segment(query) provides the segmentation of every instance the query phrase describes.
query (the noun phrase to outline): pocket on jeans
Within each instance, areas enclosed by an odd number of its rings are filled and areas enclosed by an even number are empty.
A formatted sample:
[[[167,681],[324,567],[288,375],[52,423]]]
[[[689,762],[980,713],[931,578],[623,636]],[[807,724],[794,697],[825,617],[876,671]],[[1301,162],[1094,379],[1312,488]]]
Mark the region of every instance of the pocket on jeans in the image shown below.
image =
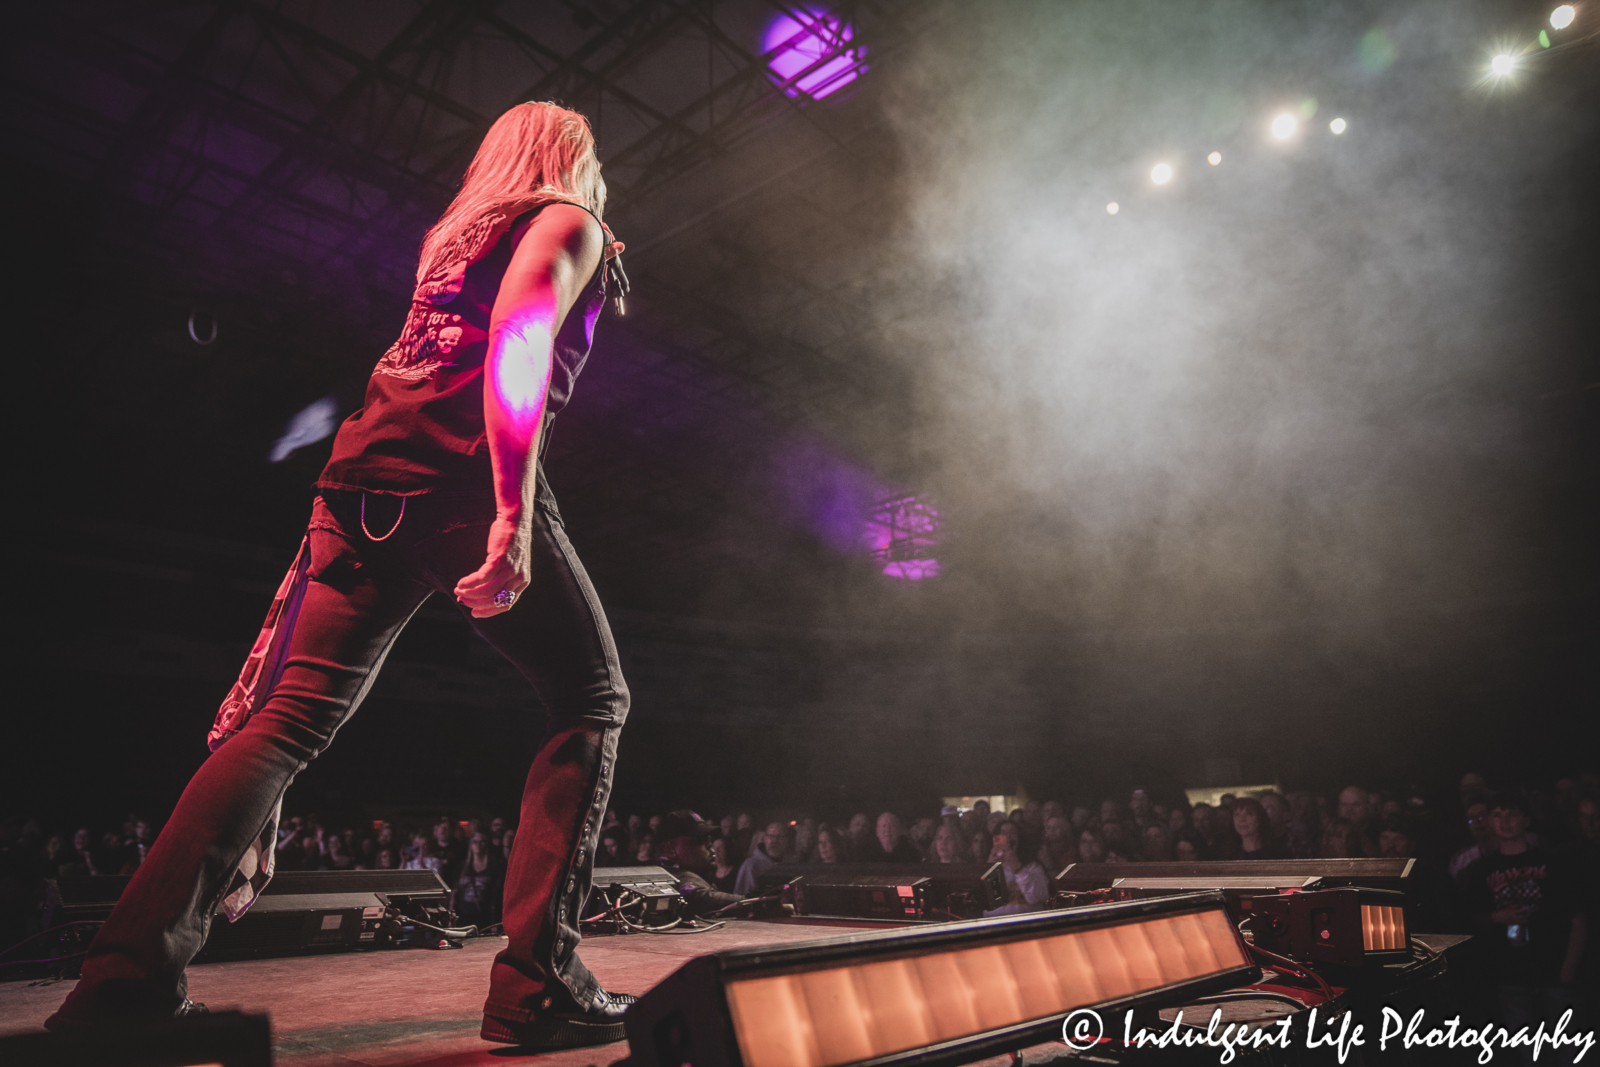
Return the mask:
[[[331,585],[338,586],[354,582],[360,575],[362,563],[357,547],[344,532],[341,524],[320,497],[316,502],[308,532],[310,556],[308,571],[308,579]]]

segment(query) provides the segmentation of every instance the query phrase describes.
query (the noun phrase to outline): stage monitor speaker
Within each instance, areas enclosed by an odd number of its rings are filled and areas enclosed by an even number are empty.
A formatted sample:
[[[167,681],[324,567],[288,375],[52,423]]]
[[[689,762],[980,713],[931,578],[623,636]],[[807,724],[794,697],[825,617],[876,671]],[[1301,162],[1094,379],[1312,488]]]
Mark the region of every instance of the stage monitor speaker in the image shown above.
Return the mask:
[[[1404,912],[1405,895],[1385,890],[1342,888],[1258,897],[1245,902],[1256,947],[1309,963],[1325,963],[1352,967],[1410,961],[1411,950]]]
[[[0,1037],[0,1062],[10,1067],[213,1067],[272,1067],[270,1025],[267,1016],[223,1012],[143,1025],[109,1026],[85,1032],[62,1034],[35,1032]]]
[[[46,880],[45,912],[42,924],[46,929],[73,921],[103,921],[109,916],[130,878],[123,876],[68,876]]]
[[[983,913],[1007,902],[1008,894],[1001,864],[860,864],[778,864],[757,876],[762,893],[783,894],[795,907],[796,913],[805,916],[927,922],[979,918]]]
[[[393,944],[403,938],[407,917],[436,927],[450,927],[450,891],[436,871],[352,871],[279,872],[239,922],[230,922],[218,912],[197,962],[296,955]]]
[[[796,915],[818,917],[849,917],[905,921],[937,921],[960,916],[938,914],[931,899],[932,880],[925,876],[863,875],[833,875],[820,874],[800,876],[791,882]]]
[[[1218,892],[868,933],[798,944],[731,949],[693,959],[630,1006],[624,1020],[635,1067],[837,1067],[870,1063],[875,1067],[967,1063],[1057,1036],[1066,1017],[1082,1007],[1111,1011],[1139,1004],[1169,1004],[1255,981],[1260,975]]]

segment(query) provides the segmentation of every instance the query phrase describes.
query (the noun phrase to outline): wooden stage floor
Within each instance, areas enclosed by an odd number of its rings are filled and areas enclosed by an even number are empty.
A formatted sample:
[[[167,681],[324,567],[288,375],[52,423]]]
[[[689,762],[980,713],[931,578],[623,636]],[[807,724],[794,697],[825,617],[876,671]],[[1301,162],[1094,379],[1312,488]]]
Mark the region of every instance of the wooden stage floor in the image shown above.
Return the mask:
[[[516,1061],[556,1067],[608,1067],[627,1057],[627,1043],[552,1053],[537,1053],[482,1041],[478,1035],[491,961],[504,939],[495,937],[470,940],[459,950],[394,949],[292,958],[196,965],[190,968],[190,996],[216,1010],[236,1010],[270,1016],[277,1067],[467,1067]],[[729,948],[808,941],[854,931],[885,929],[884,924],[835,920],[791,919],[766,921],[730,921],[723,927],[703,932],[588,936],[579,953],[608,990],[643,994],[693,956]],[[71,982],[0,982],[0,1036],[37,1030],[70,990]],[[978,1062],[974,1067],[1061,1067],[1076,1062],[1063,1044],[1054,1041]],[[1223,1021],[1268,1021],[1286,1010],[1267,1001],[1247,1000],[1223,1005]],[[1417,935],[1436,954],[1445,954],[1468,939],[1453,935]]]
[[[533,1053],[483,1041],[478,1034],[491,961],[504,939],[494,937],[469,940],[461,950],[379,950],[307,957],[204,964],[190,967],[190,997],[215,1010],[237,1010],[271,1016],[275,1064],[282,1067],[455,1067],[523,1061],[562,1067],[605,1067],[627,1056],[627,1043],[553,1053]],[[851,929],[883,929],[882,925],[781,919],[777,921],[730,921],[726,926],[704,932],[589,936],[583,941],[579,954],[607,989],[642,994],[692,957],[725,948],[804,941],[836,935]],[[19,981],[0,983],[0,1035],[38,1029],[71,988],[70,981],[45,984]]]

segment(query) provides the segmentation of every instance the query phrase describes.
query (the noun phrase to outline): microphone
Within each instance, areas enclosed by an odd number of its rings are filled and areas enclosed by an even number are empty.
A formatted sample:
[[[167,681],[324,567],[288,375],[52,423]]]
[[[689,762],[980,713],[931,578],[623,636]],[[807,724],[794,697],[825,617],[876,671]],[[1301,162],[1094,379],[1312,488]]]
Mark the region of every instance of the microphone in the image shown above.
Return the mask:
[[[606,268],[609,279],[614,289],[613,297],[617,314],[626,315],[624,298],[630,291],[630,284],[622,264],[620,253],[608,259]]]

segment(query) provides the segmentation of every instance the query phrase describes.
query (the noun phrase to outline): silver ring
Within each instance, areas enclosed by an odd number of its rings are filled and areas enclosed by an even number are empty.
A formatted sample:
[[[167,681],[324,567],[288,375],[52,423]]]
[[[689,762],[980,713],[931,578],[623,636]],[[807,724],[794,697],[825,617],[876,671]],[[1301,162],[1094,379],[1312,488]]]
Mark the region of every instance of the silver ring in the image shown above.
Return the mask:
[[[494,603],[498,606],[509,608],[515,601],[517,594],[507,589],[503,589],[494,596]]]

